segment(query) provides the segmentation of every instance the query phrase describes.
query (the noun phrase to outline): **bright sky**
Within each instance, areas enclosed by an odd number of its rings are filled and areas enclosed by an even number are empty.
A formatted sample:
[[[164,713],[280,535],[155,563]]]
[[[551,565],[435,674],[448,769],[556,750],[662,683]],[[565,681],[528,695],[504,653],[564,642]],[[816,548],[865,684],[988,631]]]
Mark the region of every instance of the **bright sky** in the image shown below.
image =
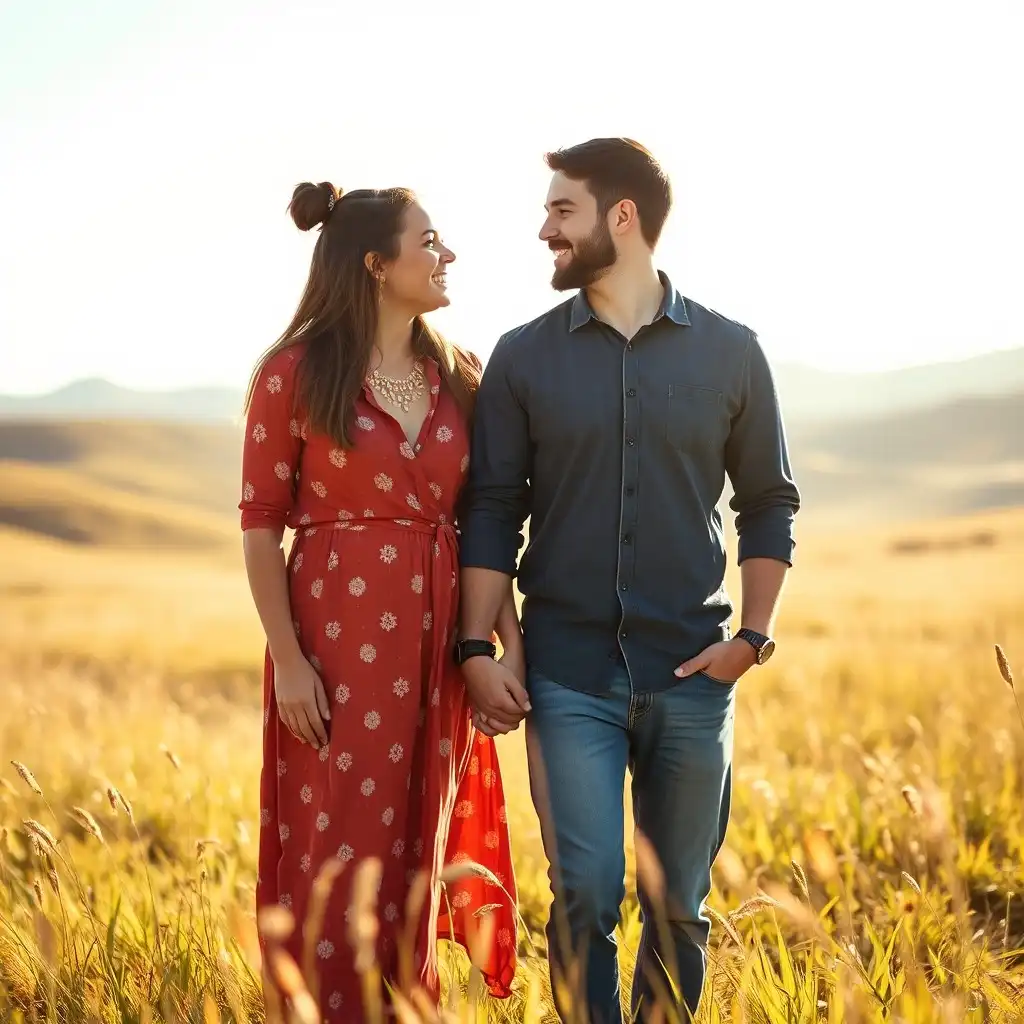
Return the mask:
[[[435,322],[484,358],[501,332],[553,306],[549,255],[537,238],[547,180],[543,151],[598,135],[630,134],[653,150],[672,176],[677,198],[658,260],[687,295],[757,329],[772,359],[865,370],[953,358],[1024,343],[1019,309],[1024,278],[1023,5],[1017,0],[806,2],[517,2],[513,4],[224,0],[0,0],[0,335],[4,372],[0,391],[40,392],[87,374],[142,388],[210,383],[243,386],[253,360],[283,329],[301,292],[315,235],[296,232],[284,210],[295,183],[326,178],[345,188],[402,184],[414,187],[459,259],[450,276],[453,304]]]

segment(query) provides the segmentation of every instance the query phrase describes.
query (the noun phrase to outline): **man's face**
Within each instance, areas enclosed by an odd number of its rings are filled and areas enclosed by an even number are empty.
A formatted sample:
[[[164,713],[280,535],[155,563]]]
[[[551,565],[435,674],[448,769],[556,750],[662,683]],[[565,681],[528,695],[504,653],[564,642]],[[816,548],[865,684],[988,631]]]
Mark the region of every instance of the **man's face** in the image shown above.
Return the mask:
[[[573,181],[557,171],[553,176],[545,205],[547,216],[539,236],[555,255],[552,287],[559,291],[583,288],[595,283],[615,262],[617,255],[606,218],[599,213],[596,201],[584,181]]]

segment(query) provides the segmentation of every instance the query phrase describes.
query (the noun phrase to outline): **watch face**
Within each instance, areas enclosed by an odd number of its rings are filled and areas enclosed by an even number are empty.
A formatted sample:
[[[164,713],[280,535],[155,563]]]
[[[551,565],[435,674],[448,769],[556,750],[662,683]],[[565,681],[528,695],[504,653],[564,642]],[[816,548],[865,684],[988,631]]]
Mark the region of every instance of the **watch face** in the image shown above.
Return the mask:
[[[763,664],[771,657],[775,649],[775,643],[772,639],[767,639],[758,652],[758,663]]]

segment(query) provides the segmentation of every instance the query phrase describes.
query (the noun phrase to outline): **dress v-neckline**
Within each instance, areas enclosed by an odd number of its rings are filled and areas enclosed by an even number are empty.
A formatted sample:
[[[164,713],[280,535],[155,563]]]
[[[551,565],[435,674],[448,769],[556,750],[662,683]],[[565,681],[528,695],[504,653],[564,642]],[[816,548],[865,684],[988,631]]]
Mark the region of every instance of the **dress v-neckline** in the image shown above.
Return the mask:
[[[427,411],[422,420],[414,438],[409,437],[400,421],[382,405],[369,382],[365,379],[363,385],[364,394],[371,405],[389,420],[401,436],[403,441],[411,450],[414,456],[420,452],[423,446],[437,407],[440,388],[440,376],[436,363],[430,358],[424,359],[426,381],[429,399]]]

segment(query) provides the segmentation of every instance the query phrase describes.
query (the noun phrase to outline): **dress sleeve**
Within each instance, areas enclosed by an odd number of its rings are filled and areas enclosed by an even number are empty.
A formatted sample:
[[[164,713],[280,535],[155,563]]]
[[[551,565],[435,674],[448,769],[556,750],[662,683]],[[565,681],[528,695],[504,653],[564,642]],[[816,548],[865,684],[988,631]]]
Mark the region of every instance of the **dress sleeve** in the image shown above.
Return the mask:
[[[242,499],[239,505],[242,530],[261,529],[283,530],[294,503],[295,484],[303,441],[295,402],[296,352],[285,350],[269,358],[259,372],[247,417],[242,460]]]

